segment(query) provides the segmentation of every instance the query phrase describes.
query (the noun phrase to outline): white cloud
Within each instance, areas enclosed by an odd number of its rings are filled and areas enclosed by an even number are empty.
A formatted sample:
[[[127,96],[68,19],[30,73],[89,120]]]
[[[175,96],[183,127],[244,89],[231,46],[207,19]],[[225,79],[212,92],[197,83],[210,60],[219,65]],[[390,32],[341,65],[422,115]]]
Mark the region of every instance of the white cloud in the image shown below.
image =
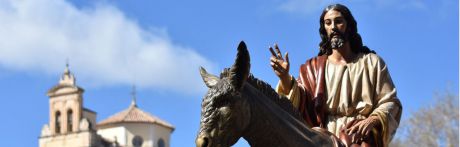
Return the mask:
[[[286,0],[277,7],[282,11],[290,13],[303,14],[310,14],[314,12],[320,11],[330,4],[337,3],[344,3],[345,5],[354,4],[360,4],[364,5],[368,7],[382,9],[395,8],[400,10],[405,9],[426,9],[426,3],[420,0],[375,0],[371,1],[367,0],[356,0],[352,1],[338,0]]]
[[[333,0],[287,0],[279,6],[279,8],[280,10],[285,12],[294,13],[308,14],[316,11],[321,10],[327,5],[333,2],[331,1]]]
[[[391,8],[395,8],[400,10],[411,9],[426,9],[427,6],[426,5],[422,0],[403,0],[405,1],[397,0],[376,0],[373,5],[375,5],[375,7],[382,9]]]
[[[40,72],[52,75],[57,75],[63,72],[66,58],[70,59],[71,70],[75,72],[77,79],[94,85],[135,84],[139,87],[180,91],[191,93],[201,92],[204,88],[198,70],[198,66],[213,67],[212,63],[191,48],[179,45],[171,41],[165,29],[152,27],[147,30],[142,28],[134,21],[128,18],[118,9],[108,4],[102,4],[89,8],[80,9],[63,0],[1,0],[0,5],[0,65],[7,69],[29,72]]]

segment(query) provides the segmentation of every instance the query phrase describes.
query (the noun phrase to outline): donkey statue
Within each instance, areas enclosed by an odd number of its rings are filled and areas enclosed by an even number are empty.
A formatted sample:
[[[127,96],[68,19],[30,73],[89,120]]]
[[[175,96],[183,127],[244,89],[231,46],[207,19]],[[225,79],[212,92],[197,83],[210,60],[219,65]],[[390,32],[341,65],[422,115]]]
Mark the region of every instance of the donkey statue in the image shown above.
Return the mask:
[[[231,68],[226,68],[220,75],[220,77],[207,73],[205,69],[201,67],[200,72],[205,84],[209,89],[202,102],[200,128],[196,140],[196,147],[228,147],[234,144],[242,137],[253,147],[286,147],[325,146],[329,147],[336,146],[340,144],[334,137],[329,134],[309,128],[304,124],[302,119],[299,114],[286,97],[278,95],[270,85],[262,81],[257,79],[250,74],[250,57],[245,43],[241,42],[238,47],[238,50],[235,62]]]

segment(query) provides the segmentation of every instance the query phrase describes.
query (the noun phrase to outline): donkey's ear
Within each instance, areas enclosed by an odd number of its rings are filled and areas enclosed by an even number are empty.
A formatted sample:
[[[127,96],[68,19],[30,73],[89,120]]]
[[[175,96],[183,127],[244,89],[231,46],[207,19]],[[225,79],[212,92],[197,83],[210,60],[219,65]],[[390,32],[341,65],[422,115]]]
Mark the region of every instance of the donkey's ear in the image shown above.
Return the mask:
[[[216,76],[210,74],[202,67],[200,67],[200,74],[205,84],[208,88],[210,88],[216,85],[217,83],[220,79]]]
[[[242,40],[239,45],[237,50],[238,50],[235,62],[232,66],[230,70],[231,81],[232,85],[239,89],[242,88],[242,87],[246,80],[249,74],[250,70],[250,57],[245,43]]]

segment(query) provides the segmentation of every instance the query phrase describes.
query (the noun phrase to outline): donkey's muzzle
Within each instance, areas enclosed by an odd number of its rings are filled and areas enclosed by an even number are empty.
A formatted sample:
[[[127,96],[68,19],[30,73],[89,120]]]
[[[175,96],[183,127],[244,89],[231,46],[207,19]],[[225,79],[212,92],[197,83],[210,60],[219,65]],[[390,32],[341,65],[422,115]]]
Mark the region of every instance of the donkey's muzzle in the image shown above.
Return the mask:
[[[205,137],[198,137],[196,140],[196,147],[208,147],[209,143],[209,138]]]

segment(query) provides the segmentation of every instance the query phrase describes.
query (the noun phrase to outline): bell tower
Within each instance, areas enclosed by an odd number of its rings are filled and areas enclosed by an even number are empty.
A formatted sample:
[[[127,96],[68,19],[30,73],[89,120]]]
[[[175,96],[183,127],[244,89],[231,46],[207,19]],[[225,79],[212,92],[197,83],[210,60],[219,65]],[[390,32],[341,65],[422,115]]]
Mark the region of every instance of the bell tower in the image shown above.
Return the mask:
[[[39,147],[83,147],[116,146],[116,143],[105,140],[99,135],[97,134],[96,127],[96,119],[97,113],[84,107],[83,102],[83,94],[84,90],[80,87],[76,85],[76,80],[74,74],[69,70],[69,66],[67,63],[64,72],[60,78],[59,82],[46,93],[49,97],[49,122],[43,126],[39,139]],[[114,143],[115,145],[109,145]]]
[[[50,89],[47,94],[49,97],[49,119],[50,135],[56,136],[57,135],[61,135],[79,131],[80,121],[82,119],[83,109],[83,100],[82,95],[84,90],[76,85],[76,80],[73,74],[69,69],[69,66],[67,62],[64,72],[60,78],[59,83]]]

